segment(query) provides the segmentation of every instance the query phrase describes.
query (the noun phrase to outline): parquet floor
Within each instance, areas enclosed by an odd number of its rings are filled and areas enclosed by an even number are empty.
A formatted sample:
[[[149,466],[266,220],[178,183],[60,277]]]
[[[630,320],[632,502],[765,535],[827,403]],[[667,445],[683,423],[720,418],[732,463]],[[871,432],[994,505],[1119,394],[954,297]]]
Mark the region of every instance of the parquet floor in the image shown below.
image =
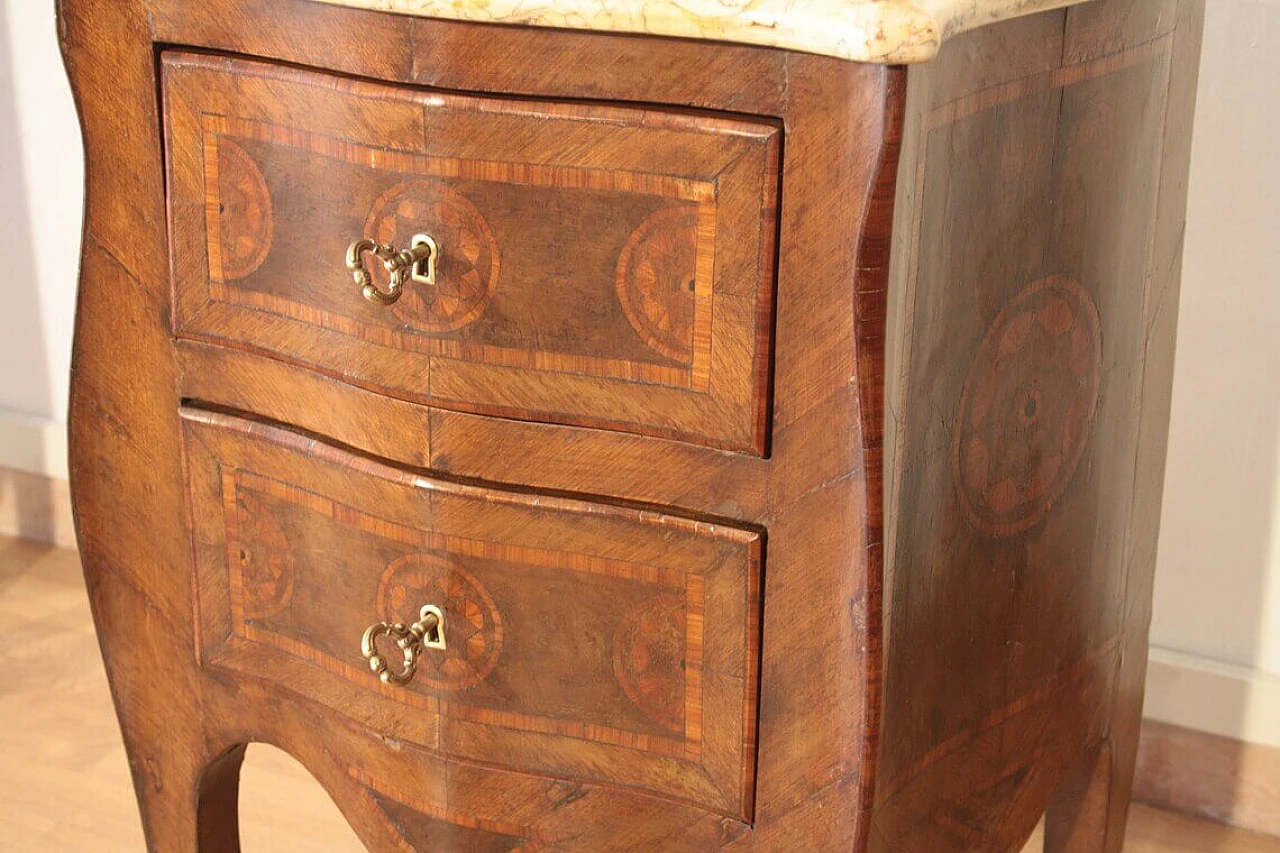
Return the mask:
[[[129,853],[144,850],[142,834],[75,553],[22,540],[0,537],[0,852],[21,853],[76,851]],[[243,849],[248,853],[359,853],[363,849],[323,790],[291,759],[270,747],[251,746],[242,779],[241,810]],[[1127,853],[1280,853],[1280,840],[1140,807],[1134,808],[1131,819]]]

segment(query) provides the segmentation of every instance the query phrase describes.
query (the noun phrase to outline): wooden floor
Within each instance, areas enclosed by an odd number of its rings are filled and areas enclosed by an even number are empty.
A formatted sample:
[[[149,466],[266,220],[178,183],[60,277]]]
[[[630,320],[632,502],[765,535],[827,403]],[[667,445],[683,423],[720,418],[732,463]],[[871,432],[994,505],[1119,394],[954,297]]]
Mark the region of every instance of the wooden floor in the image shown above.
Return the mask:
[[[83,850],[106,853],[143,850],[143,839],[75,553],[16,539],[0,537],[0,805],[0,852]],[[363,849],[323,790],[291,759],[271,747],[255,746],[249,750],[241,788],[242,837],[245,853],[358,853]],[[1280,853],[1280,839],[1244,832],[1136,806],[1130,821],[1128,853]]]

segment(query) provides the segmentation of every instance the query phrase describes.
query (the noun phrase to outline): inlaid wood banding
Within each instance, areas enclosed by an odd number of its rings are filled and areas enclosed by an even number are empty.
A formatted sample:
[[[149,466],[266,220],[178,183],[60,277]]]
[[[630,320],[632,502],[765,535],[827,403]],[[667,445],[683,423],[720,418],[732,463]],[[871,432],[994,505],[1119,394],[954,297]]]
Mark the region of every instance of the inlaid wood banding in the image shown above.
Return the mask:
[[[185,421],[198,568],[199,658],[205,666],[259,677],[377,731],[395,717],[397,737],[448,758],[492,762],[524,772],[569,776],[637,787],[686,800],[740,820],[749,820],[754,763],[761,541],[757,532],[594,504],[459,486],[405,473],[313,442],[291,432],[189,409]],[[359,639],[369,623],[413,621],[426,603],[441,608],[447,648],[422,651],[414,679],[401,686],[386,686],[365,666]],[[236,555],[273,549],[289,557],[290,596],[269,609],[255,605],[260,573]]]
[[[651,435],[760,455],[767,453],[769,368],[781,130],[770,121],[629,107],[507,100],[353,81],[336,75],[170,52],[163,59],[174,263],[175,330],[180,337],[266,354],[375,392],[446,409]],[[346,247],[359,238],[404,248],[420,233],[439,246],[436,284],[410,283],[390,308],[365,303],[344,266]],[[374,262],[374,284],[385,291],[388,275]]]

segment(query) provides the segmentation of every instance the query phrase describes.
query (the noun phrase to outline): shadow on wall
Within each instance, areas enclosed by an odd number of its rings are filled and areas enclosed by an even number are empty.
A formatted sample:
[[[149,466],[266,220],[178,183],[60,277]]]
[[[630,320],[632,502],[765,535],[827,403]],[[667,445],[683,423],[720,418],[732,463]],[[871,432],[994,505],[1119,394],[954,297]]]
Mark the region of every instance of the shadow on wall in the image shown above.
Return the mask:
[[[1274,697],[1280,697],[1280,412],[1280,160],[1275,153],[1280,130],[1280,5],[1273,0],[1212,0],[1208,5],[1193,148],[1170,438],[1152,632],[1153,656],[1180,672],[1180,661],[1165,650],[1183,652],[1207,662],[1205,673],[1222,668],[1222,684],[1237,684],[1239,689],[1203,690],[1194,696],[1154,690],[1146,711],[1162,719],[1188,714],[1182,724],[1209,727],[1203,720],[1216,716],[1219,734],[1265,743],[1280,736],[1280,718],[1259,721],[1258,714],[1274,715]],[[1218,745],[1201,744],[1216,760],[1221,791],[1230,791],[1236,774],[1235,797],[1223,795],[1220,802],[1165,803],[1220,819],[1280,832],[1280,805],[1255,802],[1260,793],[1244,785],[1239,745],[1220,737]],[[1256,685],[1275,681],[1271,704],[1264,704]],[[1190,784],[1182,788],[1208,791],[1212,784]],[[1188,691],[1198,675],[1190,671],[1184,679]]]

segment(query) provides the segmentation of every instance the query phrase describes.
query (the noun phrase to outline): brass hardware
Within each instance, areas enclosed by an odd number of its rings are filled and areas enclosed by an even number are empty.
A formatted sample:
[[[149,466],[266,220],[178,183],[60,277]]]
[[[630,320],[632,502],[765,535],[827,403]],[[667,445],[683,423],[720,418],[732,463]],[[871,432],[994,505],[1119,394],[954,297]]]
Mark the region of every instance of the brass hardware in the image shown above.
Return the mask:
[[[364,297],[371,302],[381,305],[391,305],[400,298],[404,285],[409,281],[432,286],[436,285],[437,265],[439,250],[434,238],[425,234],[417,234],[412,238],[410,248],[403,250],[365,238],[359,239],[351,243],[346,254],[346,266],[351,272]],[[390,276],[390,282],[386,291],[378,289],[365,265],[363,255],[370,253],[380,260]]]
[[[383,683],[397,685],[408,683],[414,677],[418,658],[427,649],[442,650],[446,648],[444,629],[444,614],[438,606],[428,604],[421,608],[419,621],[409,626],[399,623],[380,622],[370,626],[364,633],[362,640],[362,652],[372,671],[376,673]],[[402,669],[398,674],[390,671],[387,661],[382,657],[377,648],[377,641],[384,636],[393,639],[403,654]]]

